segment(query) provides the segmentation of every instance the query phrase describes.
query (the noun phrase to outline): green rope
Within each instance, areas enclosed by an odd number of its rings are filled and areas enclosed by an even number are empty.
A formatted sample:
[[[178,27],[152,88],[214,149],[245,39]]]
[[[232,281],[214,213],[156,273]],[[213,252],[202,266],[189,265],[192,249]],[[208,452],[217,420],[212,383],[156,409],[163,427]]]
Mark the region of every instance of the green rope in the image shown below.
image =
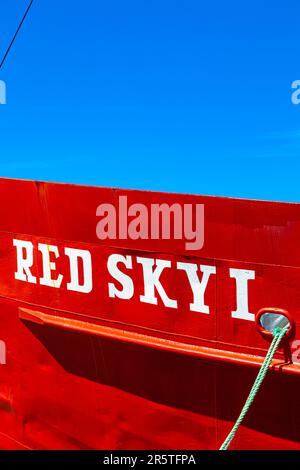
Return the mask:
[[[227,450],[239,427],[246,415],[259,390],[262,383],[266,375],[275,353],[280,343],[288,328],[275,328],[273,331],[273,335],[274,337],[266,356],[253,385],[247,399],[237,420],[232,429],[221,446],[219,450]]]

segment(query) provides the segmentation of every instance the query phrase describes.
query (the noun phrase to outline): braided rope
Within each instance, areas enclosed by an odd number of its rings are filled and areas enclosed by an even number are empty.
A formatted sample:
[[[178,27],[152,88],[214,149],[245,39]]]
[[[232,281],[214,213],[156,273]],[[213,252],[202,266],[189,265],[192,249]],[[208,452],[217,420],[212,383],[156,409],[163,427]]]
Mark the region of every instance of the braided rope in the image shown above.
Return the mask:
[[[287,332],[288,328],[275,328],[273,332],[274,337],[261,367],[258,374],[240,414],[235,423],[232,429],[221,446],[219,450],[227,450],[237,431],[239,427],[246,415],[258,392],[264,380],[275,353],[282,339]]]

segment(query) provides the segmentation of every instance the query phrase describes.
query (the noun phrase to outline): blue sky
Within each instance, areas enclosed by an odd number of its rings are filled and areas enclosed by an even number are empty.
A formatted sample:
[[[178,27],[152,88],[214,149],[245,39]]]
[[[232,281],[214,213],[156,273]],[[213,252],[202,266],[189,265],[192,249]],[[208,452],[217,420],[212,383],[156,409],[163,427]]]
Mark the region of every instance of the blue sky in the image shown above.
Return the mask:
[[[296,2],[255,0],[249,1],[153,0],[144,2],[129,0],[44,1],[35,0],[28,18],[0,74],[7,86],[7,104],[0,107],[0,176],[130,188],[291,201],[300,201],[300,107],[291,103],[291,83],[300,78],[300,7]],[[3,53],[27,4],[27,0],[2,0],[0,14],[0,52]]]

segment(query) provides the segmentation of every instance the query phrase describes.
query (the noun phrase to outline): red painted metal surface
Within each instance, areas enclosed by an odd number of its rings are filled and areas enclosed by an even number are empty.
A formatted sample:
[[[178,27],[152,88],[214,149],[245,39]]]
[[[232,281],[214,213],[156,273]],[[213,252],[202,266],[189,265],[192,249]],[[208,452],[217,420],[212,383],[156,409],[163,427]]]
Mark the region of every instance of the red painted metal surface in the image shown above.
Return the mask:
[[[295,324],[293,336],[275,358],[273,368],[232,445],[235,449],[300,449],[300,365],[297,358],[300,318],[300,204],[291,204],[122,190],[0,179],[0,340],[6,344],[6,364],[0,365],[0,447],[4,449],[18,448],[47,449],[190,449],[217,449],[238,415],[269,345],[269,340],[258,331],[255,321],[235,318],[233,313],[237,307],[237,284],[230,270],[234,269],[255,272],[247,284],[248,311],[254,313],[265,307],[287,309]],[[126,195],[131,203],[205,204],[205,241],[202,250],[187,252],[181,240],[128,240],[100,241],[96,235],[96,209],[100,203],[116,203],[118,195]],[[167,307],[159,296],[156,305],[140,301],[146,285],[139,258],[170,261],[170,266],[161,274],[161,282],[170,299],[177,300],[177,308]],[[192,291],[185,272],[176,264],[181,262],[215,267],[215,274],[210,275],[205,293],[205,302],[210,313],[191,311]],[[70,264],[65,248],[89,251],[91,259],[93,285],[89,292],[77,292],[67,288],[71,280]],[[132,269],[121,268],[133,280],[134,292],[130,299],[110,298],[108,285],[114,281],[108,269],[108,259],[115,254],[131,257]],[[30,271],[36,282],[27,282],[16,278],[17,254],[14,240],[31,242],[33,247],[33,259]],[[43,261],[39,244],[58,247],[53,276],[63,275],[60,287],[42,285]]]

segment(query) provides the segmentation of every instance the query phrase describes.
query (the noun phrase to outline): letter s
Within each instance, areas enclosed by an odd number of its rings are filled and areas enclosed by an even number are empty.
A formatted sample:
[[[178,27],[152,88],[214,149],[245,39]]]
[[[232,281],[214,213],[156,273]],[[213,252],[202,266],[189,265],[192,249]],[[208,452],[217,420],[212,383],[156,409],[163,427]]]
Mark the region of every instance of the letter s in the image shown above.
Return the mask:
[[[107,267],[110,275],[117,281],[121,284],[122,288],[121,290],[116,287],[113,282],[108,284],[109,292],[109,297],[116,297],[122,299],[131,299],[134,293],[134,286],[131,277],[119,270],[118,265],[120,263],[124,264],[127,269],[132,269],[132,259],[130,255],[125,256],[117,254],[113,254],[109,256],[107,263]]]

